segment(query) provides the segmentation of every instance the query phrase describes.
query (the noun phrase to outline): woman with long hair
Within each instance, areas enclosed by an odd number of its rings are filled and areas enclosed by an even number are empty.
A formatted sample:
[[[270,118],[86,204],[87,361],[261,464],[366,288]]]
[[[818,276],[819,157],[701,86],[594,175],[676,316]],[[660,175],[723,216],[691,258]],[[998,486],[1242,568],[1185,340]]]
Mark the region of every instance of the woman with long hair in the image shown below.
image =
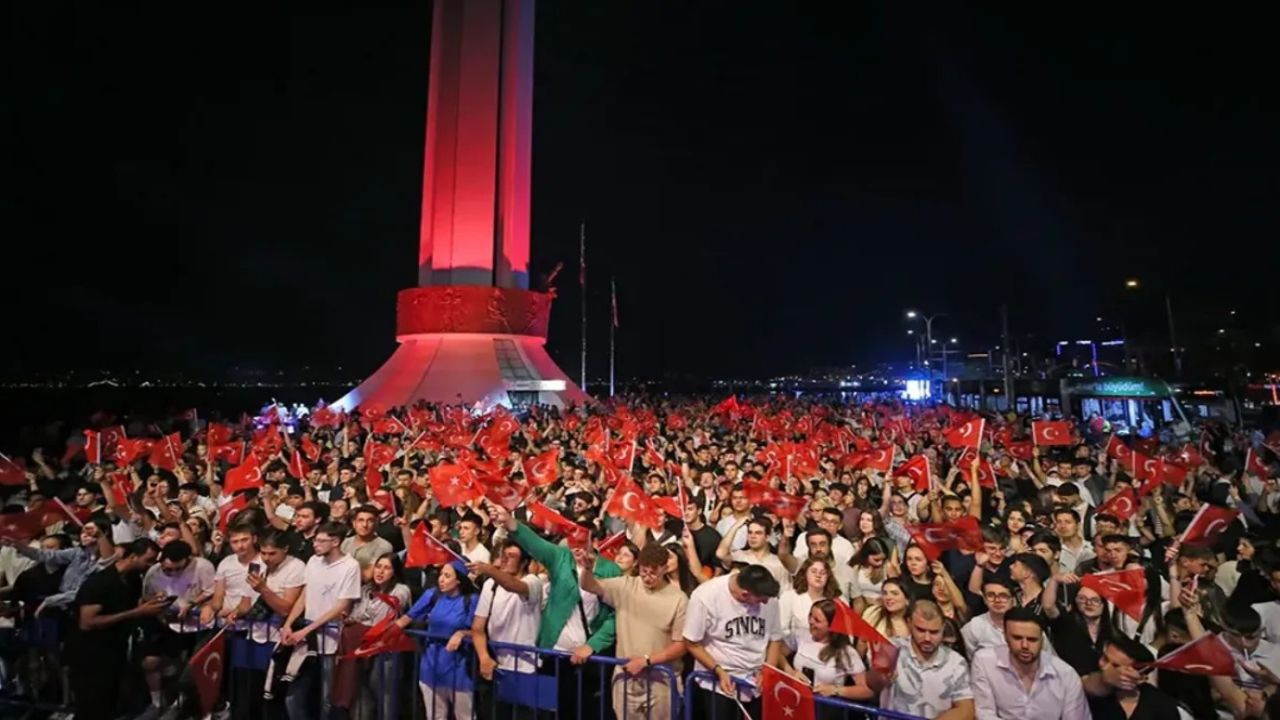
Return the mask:
[[[672,542],[663,546],[668,552],[668,558],[665,573],[668,581],[678,587],[687,595],[692,593],[696,589],[700,582],[691,570],[684,546],[680,543]]]
[[[881,593],[881,586],[887,576],[887,563],[890,558],[891,550],[886,540],[874,537],[865,541],[862,546],[850,561],[849,565],[854,569],[854,575],[851,592],[851,604],[859,613],[879,600]]]
[[[814,692],[822,696],[854,701],[867,701],[876,695],[868,685],[865,677],[866,667],[848,635],[831,631],[830,626],[838,611],[833,599],[823,599],[814,603],[807,616],[807,631],[788,636],[787,643],[792,652],[783,663],[783,670],[813,686]],[[844,710],[819,706],[819,718],[840,717]]]
[[[899,575],[899,579],[908,597],[912,601],[919,599],[932,599],[933,594],[934,574],[927,557],[922,548],[912,543],[906,549],[903,556],[903,572]]]
[[[886,579],[883,583],[881,596],[878,602],[867,608],[862,614],[864,620],[886,638],[905,637],[909,636],[909,625],[907,619],[907,610],[910,602],[902,583],[896,579]]]
[[[1095,671],[1104,646],[1117,630],[1113,621],[1110,604],[1096,592],[1089,588],[1081,586],[1076,593],[1073,605],[1069,611],[1063,613],[1057,600],[1060,584],[1078,582],[1078,578],[1070,573],[1050,578],[1044,589],[1041,605],[1044,614],[1049,620],[1052,644],[1058,656],[1069,664],[1082,675]]]
[[[849,539],[856,553],[868,539],[875,537],[887,538],[888,536],[882,516],[874,510],[864,508],[859,511],[859,515],[855,524],[855,531]]]
[[[803,636],[809,625],[809,610],[819,600],[837,598],[841,592],[829,562],[820,559],[808,558],[801,565],[794,575],[791,583],[783,588],[779,597],[780,620],[785,637]]]
[[[617,550],[614,561],[621,570],[623,575],[630,575],[634,573],[636,562],[639,552],[635,544],[631,540],[626,540]]]
[[[441,566],[436,587],[424,593],[407,613],[397,623],[403,628],[414,622],[427,621],[427,642],[422,655],[419,672],[419,686],[423,695],[427,717],[437,720],[451,717],[455,720],[470,720],[472,713],[473,683],[468,670],[468,654],[462,642],[470,636],[476,601],[476,587],[467,575],[467,568],[460,560]]]
[[[360,598],[353,607],[346,621],[359,635],[392,617],[397,617],[403,609],[409,607],[412,601],[409,588],[403,581],[403,567],[396,553],[387,553],[377,558],[372,567],[371,580],[362,585]],[[382,692],[398,679],[394,674],[393,655],[382,654],[351,664],[348,671],[345,659],[341,661],[335,673],[335,686],[343,672],[350,672],[348,680],[354,684],[345,692],[349,701],[354,700],[353,718],[360,720],[394,713],[394,709],[388,704],[391,692]],[[334,702],[338,707],[350,707],[342,704]]]

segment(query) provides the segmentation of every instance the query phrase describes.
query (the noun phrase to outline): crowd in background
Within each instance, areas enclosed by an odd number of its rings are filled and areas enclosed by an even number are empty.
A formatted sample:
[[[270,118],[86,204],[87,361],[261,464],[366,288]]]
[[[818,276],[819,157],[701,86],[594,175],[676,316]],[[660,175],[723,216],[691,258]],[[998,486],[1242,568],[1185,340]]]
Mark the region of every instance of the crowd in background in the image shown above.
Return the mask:
[[[1215,424],[1170,427],[1148,437],[1116,437],[1100,418],[1065,421],[887,400],[865,404],[769,398],[718,402],[631,398],[576,409],[364,408],[349,414],[322,408],[300,417],[279,406],[236,422],[203,421],[194,412],[162,423],[102,417],[61,447],[0,456],[0,596],[4,601],[3,679],[10,696],[68,705],[78,719],[201,715],[190,688],[191,658],[222,627],[270,649],[270,667],[249,677],[249,692],[213,712],[243,717],[408,716],[409,696],[393,709],[376,660],[408,635],[421,654],[413,673],[426,717],[498,717],[527,711],[494,691],[494,677],[526,675],[559,683],[559,711],[567,717],[669,717],[672,694],[696,692],[696,706],[723,718],[763,713],[761,667],[770,664],[818,694],[929,718],[1269,717],[1280,676],[1280,564],[1275,545],[1280,509],[1274,436]],[[1187,651],[1230,654],[1228,671],[1209,675],[1184,659]],[[558,649],[555,658],[490,647],[494,643]],[[627,662],[615,671],[588,659],[612,655]],[[691,669],[709,673],[685,688],[682,679]]]

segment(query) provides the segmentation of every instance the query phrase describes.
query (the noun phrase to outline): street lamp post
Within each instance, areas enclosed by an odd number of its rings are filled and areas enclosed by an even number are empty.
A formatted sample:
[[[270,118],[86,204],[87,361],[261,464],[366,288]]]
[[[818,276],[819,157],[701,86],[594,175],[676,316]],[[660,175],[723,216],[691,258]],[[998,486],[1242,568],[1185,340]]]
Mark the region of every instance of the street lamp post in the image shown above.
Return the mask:
[[[926,358],[932,356],[934,341],[932,337],[932,322],[937,318],[945,316],[947,313],[939,313],[932,315],[924,315],[914,310],[908,310],[905,317],[912,319],[920,318],[924,321],[925,329],[924,345],[926,352]],[[933,368],[931,364],[928,377],[932,386],[933,376]],[[945,354],[943,360],[945,365]]]

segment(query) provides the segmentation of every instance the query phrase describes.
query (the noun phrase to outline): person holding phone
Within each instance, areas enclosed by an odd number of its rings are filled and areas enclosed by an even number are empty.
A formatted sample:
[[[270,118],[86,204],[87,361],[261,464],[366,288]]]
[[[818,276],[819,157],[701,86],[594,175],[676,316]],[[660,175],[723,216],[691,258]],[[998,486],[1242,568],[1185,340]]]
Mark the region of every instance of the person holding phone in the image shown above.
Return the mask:
[[[163,598],[169,607],[161,619],[143,624],[144,640],[140,654],[151,703],[141,717],[146,718],[158,716],[165,705],[163,695],[163,671],[165,664],[177,662],[180,658],[194,650],[202,627],[198,620],[198,608],[213,597],[216,568],[207,560],[194,556],[191,546],[183,540],[173,540],[164,545],[159,554],[159,562],[148,569],[142,581],[142,596],[148,598]]]

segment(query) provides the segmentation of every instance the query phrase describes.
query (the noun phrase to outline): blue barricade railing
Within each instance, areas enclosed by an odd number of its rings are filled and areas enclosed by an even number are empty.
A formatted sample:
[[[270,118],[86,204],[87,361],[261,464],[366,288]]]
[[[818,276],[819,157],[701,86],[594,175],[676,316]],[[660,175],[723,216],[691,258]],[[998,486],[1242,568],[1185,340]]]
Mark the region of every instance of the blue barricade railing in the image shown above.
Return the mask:
[[[830,708],[838,712],[842,711],[846,714],[855,713],[892,720],[924,720],[917,716],[836,698],[822,696],[815,693],[814,699],[821,718],[823,708]],[[706,671],[693,671],[687,677],[684,698],[684,710],[688,719],[696,718],[694,706],[698,693],[694,688],[700,688],[699,683],[705,681],[712,686],[712,690],[705,690],[708,694],[716,692],[714,688],[719,683],[714,674]],[[759,690],[755,683],[739,677],[732,677],[738,697],[734,699],[741,701],[742,690],[754,693]],[[716,704],[712,702],[710,716],[699,720],[740,720],[742,713],[736,709],[728,718],[716,718]]]

